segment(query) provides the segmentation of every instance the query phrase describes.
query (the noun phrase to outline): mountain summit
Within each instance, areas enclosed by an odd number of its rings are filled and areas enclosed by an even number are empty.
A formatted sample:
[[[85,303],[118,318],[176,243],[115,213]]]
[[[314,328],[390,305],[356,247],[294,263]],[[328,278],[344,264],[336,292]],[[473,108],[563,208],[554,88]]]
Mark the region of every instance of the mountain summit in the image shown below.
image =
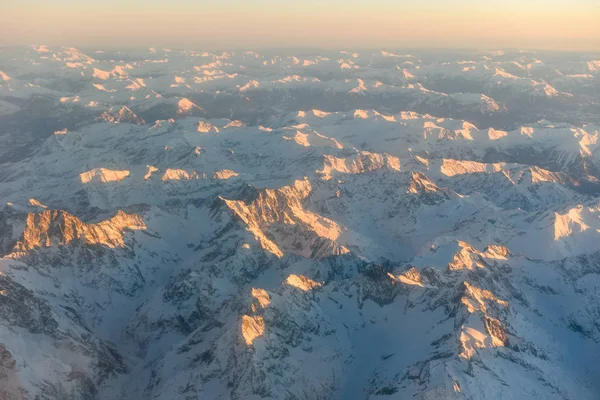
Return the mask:
[[[188,50],[84,51],[66,47],[1,48],[0,103],[0,399],[122,399],[358,399],[600,399],[600,168],[598,87],[600,68],[591,55],[570,56],[525,52],[366,52],[315,51],[266,53],[229,51],[213,53]]]

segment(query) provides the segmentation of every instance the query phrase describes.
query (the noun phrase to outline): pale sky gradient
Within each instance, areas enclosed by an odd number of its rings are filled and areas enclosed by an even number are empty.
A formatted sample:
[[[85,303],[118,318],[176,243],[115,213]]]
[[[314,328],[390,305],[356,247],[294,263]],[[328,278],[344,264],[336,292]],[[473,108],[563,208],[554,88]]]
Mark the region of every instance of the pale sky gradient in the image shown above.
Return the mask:
[[[330,0],[326,1],[306,0],[144,0],[0,0],[0,45],[37,44],[110,47],[163,46],[177,48],[187,47],[212,49],[225,48],[305,47],[320,48],[342,47],[353,48],[375,47],[494,48],[534,48],[556,50],[600,50],[600,0],[363,0]]]

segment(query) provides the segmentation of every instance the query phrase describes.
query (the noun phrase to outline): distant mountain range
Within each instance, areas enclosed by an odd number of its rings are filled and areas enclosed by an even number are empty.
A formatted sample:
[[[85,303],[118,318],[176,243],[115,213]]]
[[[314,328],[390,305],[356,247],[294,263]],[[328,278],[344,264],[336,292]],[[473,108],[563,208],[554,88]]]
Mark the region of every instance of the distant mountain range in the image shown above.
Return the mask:
[[[600,397],[600,105],[600,55],[521,52],[414,53],[325,51],[312,54],[237,52],[212,53],[155,49],[125,52],[109,52],[35,46],[0,50],[0,399],[498,399],[596,399]]]

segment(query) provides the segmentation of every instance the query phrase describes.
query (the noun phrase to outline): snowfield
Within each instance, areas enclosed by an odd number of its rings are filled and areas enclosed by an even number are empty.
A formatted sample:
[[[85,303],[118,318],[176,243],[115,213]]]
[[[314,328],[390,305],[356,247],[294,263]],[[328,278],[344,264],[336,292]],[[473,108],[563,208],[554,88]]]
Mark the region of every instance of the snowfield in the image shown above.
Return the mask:
[[[25,48],[0,48],[0,383],[0,399],[424,399],[596,399],[600,397],[600,123],[598,55],[569,55],[523,52],[394,53],[385,51],[268,53],[147,50],[100,53],[72,48],[36,46]]]

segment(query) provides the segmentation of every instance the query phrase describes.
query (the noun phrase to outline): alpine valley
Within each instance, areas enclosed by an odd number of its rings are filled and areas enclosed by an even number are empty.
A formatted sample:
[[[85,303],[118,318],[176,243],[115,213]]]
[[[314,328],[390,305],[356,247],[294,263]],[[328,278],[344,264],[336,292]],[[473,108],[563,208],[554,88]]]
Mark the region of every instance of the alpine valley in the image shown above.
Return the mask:
[[[209,52],[159,49],[120,51],[36,46],[0,48],[0,399],[9,400],[338,399],[600,399],[600,93],[600,54],[511,51],[349,51]]]

